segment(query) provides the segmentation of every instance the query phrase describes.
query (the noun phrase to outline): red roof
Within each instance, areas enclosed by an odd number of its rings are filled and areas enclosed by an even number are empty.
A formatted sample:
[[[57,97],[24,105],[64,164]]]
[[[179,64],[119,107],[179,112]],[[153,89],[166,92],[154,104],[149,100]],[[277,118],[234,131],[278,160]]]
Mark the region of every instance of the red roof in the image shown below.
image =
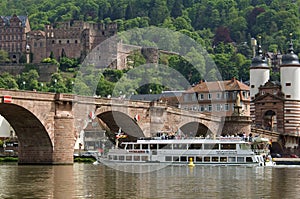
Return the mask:
[[[222,81],[205,82],[201,81],[196,85],[184,92],[187,93],[195,93],[193,92],[201,93],[205,93],[223,91],[232,91],[243,90],[250,91],[249,86],[233,78],[234,79]]]

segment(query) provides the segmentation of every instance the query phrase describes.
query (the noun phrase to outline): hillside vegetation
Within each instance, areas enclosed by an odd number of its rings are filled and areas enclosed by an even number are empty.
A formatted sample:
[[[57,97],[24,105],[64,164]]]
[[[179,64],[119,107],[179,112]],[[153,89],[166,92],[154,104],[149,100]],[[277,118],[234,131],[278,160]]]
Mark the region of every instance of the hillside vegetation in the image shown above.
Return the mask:
[[[296,52],[300,52],[300,15],[299,11],[300,4],[300,0],[21,0],[2,0],[0,3],[0,15],[28,15],[29,17],[32,29],[43,29],[44,25],[61,21],[72,20],[81,20],[93,22],[102,22],[106,23],[113,22],[117,23],[119,32],[135,28],[154,26],[166,28],[184,33],[206,48],[214,60],[223,78],[228,79],[235,77],[238,79],[249,80],[249,67],[251,63],[252,53],[252,48],[250,44],[251,38],[257,38],[261,36],[262,47],[264,52],[279,52],[282,54],[286,52],[289,40],[292,39],[294,44],[294,48]],[[194,75],[185,61],[175,56],[170,56],[160,62],[167,63],[173,67],[181,70],[185,77],[192,83],[197,81],[204,76],[198,75]],[[153,89],[160,91],[164,88],[154,87]],[[271,78],[277,79],[276,73]],[[138,62],[141,58],[136,56]],[[293,33],[291,39],[289,33]],[[214,71],[210,71],[212,77]],[[104,79],[109,80],[105,76]]]

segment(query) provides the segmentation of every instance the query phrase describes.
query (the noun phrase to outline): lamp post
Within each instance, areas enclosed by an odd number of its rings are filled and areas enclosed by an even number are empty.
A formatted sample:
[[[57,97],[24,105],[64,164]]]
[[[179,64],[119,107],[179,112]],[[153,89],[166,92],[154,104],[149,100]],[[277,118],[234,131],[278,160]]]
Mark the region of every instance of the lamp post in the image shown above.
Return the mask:
[[[54,79],[54,90],[56,94],[56,87],[57,79]]]
[[[25,90],[25,87],[26,83],[27,82],[23,81],[23,90]]]

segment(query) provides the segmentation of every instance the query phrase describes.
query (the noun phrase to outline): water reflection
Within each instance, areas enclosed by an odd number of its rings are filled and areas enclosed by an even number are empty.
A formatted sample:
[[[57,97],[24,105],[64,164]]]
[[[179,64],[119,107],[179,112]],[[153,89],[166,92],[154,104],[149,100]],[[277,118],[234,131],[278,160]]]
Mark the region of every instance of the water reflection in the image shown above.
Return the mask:
[[[78,164],[62,166],[31,166],[11,165],[0,165],[0,198],[109,198],[297,198],[300,190],[300,167],[277,167],[273,168],[253,167],[244,167],[230,166],[226,167],[218,166],[197,166],[192,168],[184,166],[170,166],[150,172],[138,173],[125,172],[102,165],[82,164]],[[142,169],[137,167],[133,167],[130,169]]]

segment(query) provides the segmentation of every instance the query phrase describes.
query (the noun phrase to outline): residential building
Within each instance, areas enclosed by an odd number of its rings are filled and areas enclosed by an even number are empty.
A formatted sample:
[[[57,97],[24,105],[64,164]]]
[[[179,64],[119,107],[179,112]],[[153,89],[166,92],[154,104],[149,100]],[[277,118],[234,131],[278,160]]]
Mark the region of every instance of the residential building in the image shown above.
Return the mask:
[[[180,103],[179,107],[183,109],[205,113],[221,115],[222,116],[231,116],[234,112],[234,108],[236,105],[241,106],[242,114],[245,115],[250,115],[250,102],[249,87],[245,84],[239,81],[234,78],[230,80],[206,82],[207,81],[201,81],[186,91],[182,93],[182,98],[180,99]],[[238,97],[240,104],[236,104]]]

